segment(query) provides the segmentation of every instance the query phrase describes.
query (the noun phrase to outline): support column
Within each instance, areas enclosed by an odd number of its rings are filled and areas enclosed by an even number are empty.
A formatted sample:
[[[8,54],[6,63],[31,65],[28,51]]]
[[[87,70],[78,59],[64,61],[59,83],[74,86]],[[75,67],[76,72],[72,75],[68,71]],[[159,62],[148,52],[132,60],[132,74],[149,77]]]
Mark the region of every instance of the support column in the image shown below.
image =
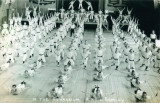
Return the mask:
[[[106,8],[108,5],[108,0],[104,0],[104,10],[108,8]]]
[[[59,1],[61,0],[56,0],[56,11],[60,11],[58,10],[59,8]]]
[[[104,9],[105,5],[105,0],[99,0],[99,11],[100,9],[103,13],[105,9],[105,7]]]
[[[62,6],[64,9],[64,0],[62,0]]]
[[[62,0],[56,0],[56,11],[60,11],[58,10],[61,9],[63,7],[64,3],[64,1]]]

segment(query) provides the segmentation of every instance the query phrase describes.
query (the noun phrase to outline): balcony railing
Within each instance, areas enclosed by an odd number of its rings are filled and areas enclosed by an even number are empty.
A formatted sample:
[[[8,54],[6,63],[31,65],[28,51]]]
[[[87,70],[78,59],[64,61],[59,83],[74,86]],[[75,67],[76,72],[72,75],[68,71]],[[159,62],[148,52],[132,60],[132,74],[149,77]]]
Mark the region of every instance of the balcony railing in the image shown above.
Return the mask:
[[[108,5],[109,6],[121,7],[122,6],[127,6],[129,0],[109,0]]]
[[[56,0],[31,0],[29,1],[37,4],[39,3],[41,5],[45,5],[49,4],[56,3]]]

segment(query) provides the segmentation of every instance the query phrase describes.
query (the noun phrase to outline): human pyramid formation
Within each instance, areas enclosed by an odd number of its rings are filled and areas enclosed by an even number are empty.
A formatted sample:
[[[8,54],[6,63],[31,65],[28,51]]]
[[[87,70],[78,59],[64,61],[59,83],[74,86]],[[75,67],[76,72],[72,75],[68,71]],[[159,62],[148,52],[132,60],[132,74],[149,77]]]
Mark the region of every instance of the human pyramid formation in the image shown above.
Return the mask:
[[[84,0],[79,0],[77,1],[79,1],[79,4],[78,9],[83,9],[83,2],[87,3],[88,7],[87,9],[90,10],[90,9],[93,10],[93,8],[91,2]],[[69,3],[70,5],[69,4],[69,9],[75,10],[74,9],[74,3],[78,0],[74,0],[73,0]]]
[[[0,66],[0,70],[3,71],[7,70],[10,66],[11,63],[15,63],[16,59],[21,58],[22,64],[24,64],[31,58],[36,58],[36,60],[28,66],[32,69],[24,70],[24,78],[31,78],[36,74],[36,70],[40,68],[47,62],[46,59],[47,57],[54,56],[58,67],[60,64],[64,64],[64,69],[58,77],[57,82],[58,86],[47,92],[47,97],[52,98],[62,98],[65,93],[63,92],[64,88],[64,84],[69,80],[76,60],[77,55],[77,51],[82,48],[82,60],[83,68],[87,70],[89,55],[91,55],[90,46],[86,40],[83,44],[84,28],[84,23],[90,19],[94,19],[97,23],[97,27],[95,39],[96,44],[95,51],[95,59],[94,61],[96,73],[93,77],[93,81],[102,81],[112,74],[112,73],[105,75],[104,76],[103,72],[106,68],[110,68],[111,66],[115,66],[115,69],[122,73],[127,74],[129,79],[130,79],[131,87],[136,89],[134,93],[130,92],[136,97],[136,101],[145,101],[149,98],[153,98],[158,95],[149,97],[146,92],[140,89],[141,83],[145,83],[147,81],[140,81],[139,74],[136,72],[137,68],[135,65],[135,62],[143,61],[142,66],[145,66],[145,70],[148,71],[149,70],[150,62],[155,67],[159,67],[158,71],[160,74],[160,67],[159,63],[160,57],[160,50],[156,47],[154,42],[156,38],[154,31],[151,39],[146,36],[138,27],[138,22],[135,18],[131,18],[131,12],[127,8],[128,13],[128,17],[126,19],[123,15],[123,10],[119,10],[119,18],[115,19],[111,17],[113,24],[112,31],[114,36],[114,40],[113,45],[111,45],[112,56],[110,60],[114,63],[113,64],[106,66],[104,62],[105,46],[106,43],[103,34],[103,30],[102,25],[105,20],[109,12],[106,10],[104,15],[102,11],[94,15],[94,11],[90,11],[93,13],[92,15],[88,14],[82,10],[80,13],[75,13],[73,9],[68,13],[61,9],[61,12],[57,12],[53,15],[44,14],[36,13],[37,7],[33,7],[33,17],[30,16],[31,11],[29,6],[26,6],[26,11],[25,16],[29,24],[28,26],[25,22],[22,26],[22,16],[17,12],[17,18],[14,14],[10,21],[9,26],[7,23],[3,24],[2,36],[0,44],[1,48],[1,54],[6,62]],[[102,100],[105,95],[108,94],[103,94],[102,89],[97,84],[91,91],[90,96],[90,100]],[[24,91],[27,87],[27,83],[23,80],[19,85],[13,84],[10,93],[16,95]],[[129,24],[127,35],[134,39],[134,43],[138,45],[138,47],[132,48],[130,43],[125,36],[124,32],[121,29],[120,24],[125,22]],[[56,28],[56,22],[61,18],[63,18],[63,23],[58,29],[52,36],[48,37],[51,32]],[[73,37],[68,47],[63,43],[69,31],[71,31],[70,37]],[[127,64],[126,72],[119,70],[119,67],[122,61]],[[140,58],[134,58],[138,54]],[[73,23],[76,22],[77,26]],[[77,15],[75,18],[75,14]]]

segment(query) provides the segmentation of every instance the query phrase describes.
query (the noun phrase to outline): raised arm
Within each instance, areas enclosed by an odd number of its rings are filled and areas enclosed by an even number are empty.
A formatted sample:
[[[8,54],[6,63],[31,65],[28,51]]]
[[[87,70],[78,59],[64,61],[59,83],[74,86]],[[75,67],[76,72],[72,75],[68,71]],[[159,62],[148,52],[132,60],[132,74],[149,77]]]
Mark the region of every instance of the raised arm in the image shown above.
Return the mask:
[[[131,13],[133,11],[133,7],[130,11]]]
[[[125,6],[121,11],[123,12],[125,8]]]
[[[117,9],[119,12],[121,11],[117,8]]]
[[[128,14],[131,14],[132,10],[133,12],[133,7],[130,11],[127,7],[127,10]]]
[[[127,8],[127,12],[129,12],[128,6]]]

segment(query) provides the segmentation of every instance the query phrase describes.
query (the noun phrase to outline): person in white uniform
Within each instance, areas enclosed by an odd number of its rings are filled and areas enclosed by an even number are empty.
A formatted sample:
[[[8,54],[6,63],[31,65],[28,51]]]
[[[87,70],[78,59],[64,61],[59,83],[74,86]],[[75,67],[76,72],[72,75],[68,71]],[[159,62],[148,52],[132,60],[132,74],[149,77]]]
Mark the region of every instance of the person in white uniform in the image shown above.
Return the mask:
[[[103,65],[103,61],[104,55],[103,55],[106,49],[101,49],[103,48],[99,46],[97,51],[96,52],[96,61],[94,62],[98,63],[99,59],[102,63]]]
[[[61,98],[63,94],[63,90],[62,85],[57,85],[59,86],[54,89],[55,90],[54,93],[54,97],[57,98]]]
[[[69,79],[66,73],[63,73],[65,74],[61,74],[58,78],[58,81],[56,81],[60,84],[65,84]]]
[[[136,90],[135,91],[133,95],[135,96],[136,100],[136,102],[147,102],[147,100],[154,98],[159,95],[157,94],[154,96],[149,96],[148,97],[147,92],[143,91],[139,88]]]
[[[148,71],[148,67],[149,67],[152,54],[152,53],[147,47],[146,49],[143,53],[142,55],[144,60],[141,66],[140,66],[141,68],[144,64],[146,66],[145,69],[147,71]]]
[[[71,64],[70,63],[69,61],[68,64],[64,66],[64,72],[67,74],[71,74],[72,68]]]
[[[91,53],[89,50],[85,50],[82,54],[83,63],[84,69],[86,69],[88,62],[89,56]]]
[[[72,9],[73,11],[74,7],[75,0],[72,0],[69,4],[69,8],[67,9]]]
[[[24,41],[21,45],[21,54],[23,57],[22,62],[23,60],[23,65],[26,61],[27,57],[29,48],[28,47]]]
[[[28,21],[29,18],[30,20],[30,12],[32,11],[29,10],[30,6],[31,5],[27,6],[25,2],[25,15]],[[28,15],[29,13],[29,17]]]
[[[114,60],[114,64],[116,67],[115,71],[116,70],[119,68],[120,62],[120,58],[121,54],[118,50],[118,48],[116,48],[116,49],[113,56]]]
[[[131,87],[132,88],[137,88],[138,89],[139,88],[141,84],[146,83],[146,81],[140,81],[139,77],[134,78],[130,79]]]
[[[90,99],[97,100],[102,100],[103,98],[103,93],[100,87],[98,86],[96,86],[93,90],[92,88]]]
[[[84,1],[87,3],[88,7],[89,8],[87,8],[89,12],[89,10],[93,10],[93,8],[91,2],[87,1]]]
[[[74,54],[72,50],[70,49],[72,48],[70,48],[67,54],[67,58],[65,62],[64,61],[64,65],[66,65],[68,64],[69,61],[73,67],[74,63],[75,64],[73,60],[74,58]]]
[[[119,17],[116,19],[120,21],[123,19],[123,12],[125,8],[124,8],[121,10],[118,9],[119,13]]]
[[[135,68],[135,57],[134,50],[132,49],[130,49],[128,56],[129,62],[128,69],[133,68]]]
[[[92,20],[94,19],[94,11],[92,10],[91,9],[89,19]]]
[[[21,82],[21,83],[17,85],[17,89],[18,93],[19,93],[23,92],[26,88],[26,82],[22,81],[24,82]]]
[[[150,35],[151,40],[154,44],[155,42],[156,41],[157,37],[154,30],[153,30],[151,35],[150,33]]]
[[[18,95],[17,85],[13,84],[15,85],[12,85],[12,87],[10,93],[13,95]]]
[[[128,19],[132,18],[131,17],[131,14],[133,10],[134,9],[129,10],[127,7]]]
[[[63,60],[65,55],[65,51],[66,45],[64,45],[61,41],[59,45],[60,51],[61,60]]]
[[[35,69],[31,68],[33,69],[25,70],[24,73],[24,77],[26,78],[33,77],[35,74]]]
[[[14,55],[14,51],[11,45],[9,45],[6,53],[6,63],[9,62],[10,63],[14,63],[15,62]]]
[[[29,45],[30,43],[29,48],[29,53],[30,51],[29,55],[29,59],[30,58],[34,56],[34,48],[35,44],[34,41],[32,41],[31,37],[29,40]]]
[[[63,6],[60,10],[60,18],[63,19],[64,17],[65,8],[64,10]]]
[[[84,0],[77,0],[79,1],[79,5],[78,9],[82,9],[83,7],[82,3],[83,3]]]
[[[59,68],[61,58],[61,54],[59,46],[57,46],[56,50],[54,52],[56,59],[57,65]]]
[[[37,47],[39,53],[38,60],[42,60],[43,63],[47,62],[46,61],[44,54],[45,52],[45,48],[43,43],[39,43],[41,44]]]
[[[33,16],[36,17],[37,15],[37,6],[34,7],[33,5]]]
[[[14,27],[14,18],[11,18],[9,19],[10,23],[9,30],[11,31]]]
[[[2,36],[8,35],[9,34],[8,25],[6,22],[4,22],[3,27],[3,29],[1,33],[2,33]]]

